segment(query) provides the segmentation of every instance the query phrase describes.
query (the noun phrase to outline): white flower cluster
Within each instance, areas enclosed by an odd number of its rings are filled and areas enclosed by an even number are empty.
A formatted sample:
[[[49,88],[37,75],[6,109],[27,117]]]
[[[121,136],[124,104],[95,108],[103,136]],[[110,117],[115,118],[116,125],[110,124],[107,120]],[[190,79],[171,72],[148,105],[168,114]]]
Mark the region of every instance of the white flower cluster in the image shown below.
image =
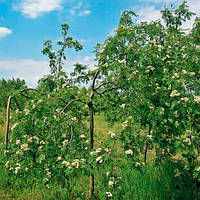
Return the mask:
[[[191,139],[188,137],[186,137],[183,141],[189,145],[193,144],[191,143]]]
[[[125,108],[125,104],[121,104],[120,107],[121,108]]]
[[[188,73],[187,72],[186,70],[182,70],[182,74],[184,75]]]
[[[22,145],[21,144],[21,149],[25,151],[28,151],[29,149],[29,147],[27,143],[26,143]]]
[[[116,134],[111,131],[109,131],[108,134],[109,134],[111,138],[115,138],[116,135],[114,135]]]
[[[133,151],[130,149],[129,149],[125,151],[125,154],[129,155],[133,155]]]
[[[66,160],[62,161],[62,165],[63,165],[69,169],[73,169],[71,168],[73,167],[77,169],[81,167],[80,166],[85,164],[86,160],[83,158],[81,159],[74,159],[72,163],[71,163],[67,161]],[[59,161],[63,158],[60,157],[58,157],[57,160]]]
[[[177,90],[173,90],[170,95],[170,97],[180,96],[180,93],[177,92]]]
[[[112,197],[112,193],[110,192],[106,192],[107,197],[110,198]]]
[[[17,163],[16,164],[17,167],[15,169],[15,174],[19,174],[18,173],[21,168],[21,165]]]
[[[117,60],[118,63],[122,64],[126,64],[126,60],[122,59],[124,60]]]
[[[30,112],[30,110],[26,109],[24,109],[25,116],[26,114],[27,116]]]
[[[200,96],[194,96],[194,102],[199,103],[200,103]]]
[[[155,68],[152,66],[147,66],[146,69],[146,71],[144,72],[149,73],[151,70],[152,72]]]
[[[174,73],[174,76],[173,74],[172,79],[179,78],[179,74],[178,73]]]
[[[122,124],[122,128],[125,129],[128,125],[128,120],[124,121]]]
[[[80,138],[85,138],[87,137],[83,134],[78,137]]]
[[[190,100],[186,97],[182,98],[181,97],[181,101],[188,102]]]
[[[51,173],[49,168],[44,169],[46,170],[46,174],[48,178],[51,178]]]
[[[12,126],[11,130],[15,129],[17,127],[18,123],[16,123]]]
[[[102,156],[100,156],[96,158],[96,162],[101,163],[103,162]]]

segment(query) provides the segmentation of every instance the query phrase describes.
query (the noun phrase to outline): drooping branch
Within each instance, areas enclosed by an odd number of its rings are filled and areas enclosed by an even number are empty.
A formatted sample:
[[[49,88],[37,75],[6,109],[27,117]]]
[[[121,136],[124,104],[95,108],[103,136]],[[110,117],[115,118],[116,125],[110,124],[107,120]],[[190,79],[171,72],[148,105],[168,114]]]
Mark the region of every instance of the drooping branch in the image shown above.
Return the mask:
[[[107,92],[110,91],[117,89],[119,89],[119,87],[113,87],[106,89],[103,91],[98,93],[101,95],[102,95]]]
[[[104,85],[115,83],[113,81],[110,81],[103,83],[98,86],[98,87],[94,89],[95,91],[99,90],[102,86],[106,86]]]
[[[71,101],[63,108],[64,109],[60,112],[63,113],[64,113],[69,106],[75,102],[81,102],[85,104],[87,104],[87,102],[80,99],[75,99]]]
[[[40,94],[43,95],[47,95],[44,93],[39,91],[39,90],[32,88],[27,88],[25,89],[24,89],[20,91],[20,95],[25,97],[25,98],[29,99],[31,98],[27,95],[22,93],[24,92],[31,91],[35,91]],[[68,103],[62,98],[60,97],[53,97],[51,96],[49,97],[55,99],[60,100],[66,104]]]
[[[22,110],[16,98],[17,97],[13,97],[13,101],[14,100],[16,105],[21,112]]]
[[[40,94],[44,95],[46,94],[41,92],[37,89],[31,88],[27,88],[20,90],[20,94],[21,93],[28,91],[35,91]]]

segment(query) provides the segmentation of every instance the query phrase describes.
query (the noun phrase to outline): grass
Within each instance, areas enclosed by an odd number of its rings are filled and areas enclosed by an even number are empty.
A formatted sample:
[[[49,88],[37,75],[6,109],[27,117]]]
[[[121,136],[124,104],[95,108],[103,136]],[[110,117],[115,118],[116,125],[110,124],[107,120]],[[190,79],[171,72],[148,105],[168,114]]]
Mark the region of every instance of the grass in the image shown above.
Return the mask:
[[[94,123],[95,121],[94,125],[95,141],[95,145],[99,146],[101,143],[101,141],[103,141],[108,137],[108,133],[111,132],[109,131],[116,132],[120,125],[119,124],[115,124],[111,127],[108,122],[107,123],[105,117],[101,114],[99,114],[94,116]]]
[[[0,137],[3,137],[4,135],[5,130],[5,126],[4,125],[0,125]]]
[[[3,137],[4,136],[5,128],[5,114],[1,112],[0,113],[0,137]]]

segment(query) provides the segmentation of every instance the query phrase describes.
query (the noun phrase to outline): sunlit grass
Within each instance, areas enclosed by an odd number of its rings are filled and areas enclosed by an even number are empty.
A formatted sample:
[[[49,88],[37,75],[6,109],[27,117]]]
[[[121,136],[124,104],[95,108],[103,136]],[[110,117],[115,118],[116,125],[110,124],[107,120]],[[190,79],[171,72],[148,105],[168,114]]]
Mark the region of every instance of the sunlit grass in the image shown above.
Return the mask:
[[[1,125],[0,126],[0,137],[3,137],[5,130],[5,126]]]
[[[98,114],[100,115],[95,115],[94,118],[94,127],[95,141],[95,145],[97,145],[97,146],[109,136],[108,132],[109,133],[111,131],[115,133],[116,133],[118,128],[119,128],[120,125],[119,124],[115,124],[111,127],[103,115],[104,114]]]
[[[5,130],[5,113],[0,112],[0,137],[3,137]]]

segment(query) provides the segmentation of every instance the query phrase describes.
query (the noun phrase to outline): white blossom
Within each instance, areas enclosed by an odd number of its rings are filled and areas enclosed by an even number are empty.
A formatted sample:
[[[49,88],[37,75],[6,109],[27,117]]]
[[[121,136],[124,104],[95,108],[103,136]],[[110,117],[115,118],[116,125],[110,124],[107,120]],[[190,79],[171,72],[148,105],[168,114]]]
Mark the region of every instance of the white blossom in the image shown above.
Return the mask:
[[[115,133],[114,134],[111,130],[108,134],[109,134],[111,138],[114,138],[116,136]]]
[[[125,154],[130,155],[134,154],[132,153],[134,152],[130,149],[128,150],[127,151],[126,149]]]
[[[183,75],[187,74],[187,71],[186,70],[182,70],[182,74],[185,74]]]
[[[71,165],[77,167],[75,168],[79,168],[80,164],[79,160],[77,159],[75,159],[71,164]]]
[[[194,96],[194,102],[199,103],[200,103],[200,96]]]
[[[30,112],[30,110],[26,109],[24,109],[25,115],[28,115]]]
[[[110,198],[112,197],[112,193],[110,192],[106,192],[107,197]]]
[[[20,140],[16,140],[16,145],[20,144],[21,141]]]
[[[125,108],[125,104],[121,104],[120,107],[121,108]]]
[[[186,97],[182,98],[181,97],[181,101],[188,102],[189,99]]]
[[[179,126],[179,122],[177,121],[175,121],[175,127],[177,128]]]
[[[6,168],[9,168],[9,163],[11,162],[7,161],[5,165]]]
[[[11,130],[13,130],[15,128],[17,128],[15,127],[19,124],[17,123],[16,123],[12,126]]]
[[[108,183],[109,186],[113,186],[114,185],[114,181],[110,180]]]
[[[170,97],[180,96],[180,93],[177,92],[177,90],[173,90],[170,95]]]
[[[61,163],[67,167],[70,165],[70,162],[64,161]]]
[[[102,148],[97,148],[96,151],[96,153],[98,153],[102,151]]]
[[[96,162],[102,163],[103,162],[102,157],[103,156],[100,156],[96,158]]]
[[[20,166],[19,166],[15,168],[15,174],[19,174],[18,173],[20,169]]]
[[[28,144],[26,143],[22,145],[21,144],[21,149],[23,149],[25,151],[29,150]]]
[[[59,161],[63,158],[61,157],[59,157],[58,156],[57,161]]]

